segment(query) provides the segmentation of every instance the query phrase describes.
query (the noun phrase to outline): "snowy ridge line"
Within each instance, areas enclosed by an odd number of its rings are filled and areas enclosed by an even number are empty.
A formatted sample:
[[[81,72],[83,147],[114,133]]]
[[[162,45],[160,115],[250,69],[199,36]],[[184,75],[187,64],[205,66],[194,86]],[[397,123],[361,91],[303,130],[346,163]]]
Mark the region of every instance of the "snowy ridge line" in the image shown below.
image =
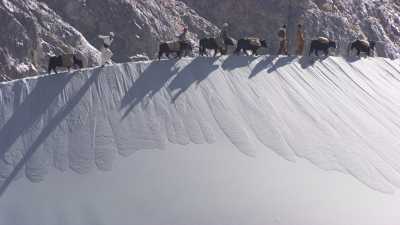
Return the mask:
[[[0,84],[0,196],[12,181],[24,175],[32,182],[40,182],[53,167],[61,171],[72,170],[83,175],[96,168],[103,171],[111,171],[118,155],[127,156],[141,150],[164,149],[167,143],[186,145],[190,143],[207,144],[218,142],[220,138],[227,138],[240,152],[252,157],[257,157],[257,150],[252,143],[258,141],[285,159],[295,161],[297,157],[305,158],[320,168],[348,173],[373,189],[392,194],[400,185],[400,155],[399,149],[400,123],[400,71],[399,62],[384,58],[368,58],[364,59],[331,57],[315,61],[311,58],[266,56],[258,57],[231,56],[219,58],[186,58],[178,60],[126,63],[56,75],[26,79]]]

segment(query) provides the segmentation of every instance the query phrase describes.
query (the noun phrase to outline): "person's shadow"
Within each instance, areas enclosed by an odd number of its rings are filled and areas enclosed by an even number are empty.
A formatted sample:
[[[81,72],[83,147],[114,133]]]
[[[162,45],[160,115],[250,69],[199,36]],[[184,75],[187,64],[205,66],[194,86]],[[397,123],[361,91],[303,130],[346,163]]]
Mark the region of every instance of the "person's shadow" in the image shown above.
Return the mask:
[[[250,76],[249,74],[249,79],[253,78],[255,76],[261,72],[261,71],[266,70],[272,66],[273,66],[273,62],[277,57],[277,55],[270,55],[268,56],[259,62],[257,64],[252,70]]]
[[[31,145],[26,147],[25,151],[21,159],[16,162],[13,169],[0,186],[0,197],[3,195],[7,188],[39,148],[59,125],[72,111],[90,89],[90,88],[98,79],[102,68],[97,68],[83,83],[73,96],[66,100],[67,102],[63,104],[59,111],[50,116],[47,113],[66,88],[68,83],[73,79],[81,79],[84,77],[78,77],[76,74],[81,72],[77,72],[70,74],[61,74],[40,78],[32,91],[24,100],[21,104],[18,103],[19,97],[17,96],[12,116],[0,130],[0,159],[3,159],[5,154],[16,142],[18,138],[34,126],[47,115],[47,122],[37,137],[33,141]]]
[[[297,57],[298,56],[282,56],[284,57],[280,57],[273,65],[273,66],[268,69],[268,73],[271,73],[275,71],[281,67],[282,67],[289,64],[294,61]]]

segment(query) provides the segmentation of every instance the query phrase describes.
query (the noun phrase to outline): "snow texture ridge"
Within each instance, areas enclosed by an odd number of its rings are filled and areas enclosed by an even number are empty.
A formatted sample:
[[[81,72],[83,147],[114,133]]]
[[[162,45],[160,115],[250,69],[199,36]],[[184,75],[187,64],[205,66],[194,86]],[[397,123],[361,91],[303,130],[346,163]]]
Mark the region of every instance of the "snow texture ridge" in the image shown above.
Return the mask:
[[[219,132],[223,133],[239,151],[250,157],[257,157],[257,150],[254,146],[254,141],[258,141],[285,159],[295,162],[298,157],[307,159],[320,168],[348,173],[373,189],[392,194],[400,185],[400,159],[399,148],[400,125],[399,62],[384,58],[370,58],[364,59],[331,57],[317,61],[307,58],[264,56],[256,58],[252,57],[233,56],[225,58],[185,58],[180,60],[128,63],[61,74],[20,80],[0,84],[0,177],[2,194],[14,179],[25,176],[32,182],[41,182],[53,167],[63,171],[70,169],[81,174],[87,173],[96,168],[106,172],[112,169],[118,155],[127,156],[141,150],[164,149],[167,143],[186,145],[191,143],[204,144],[218,142]]]

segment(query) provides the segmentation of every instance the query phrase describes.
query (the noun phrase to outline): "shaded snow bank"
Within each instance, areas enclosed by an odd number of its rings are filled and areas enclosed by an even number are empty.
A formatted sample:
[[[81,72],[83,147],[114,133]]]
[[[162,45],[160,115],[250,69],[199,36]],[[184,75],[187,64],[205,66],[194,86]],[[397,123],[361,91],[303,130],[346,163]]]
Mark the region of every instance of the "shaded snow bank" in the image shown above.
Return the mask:
[[[0,84],[0,169],[1,195],[14,179],[24,175],[33,182],[42,181],[53,167],[63,171],[70,169],[81,174],[87,173],[95,168],[109,172],[115,165],[117,155],[128,156],[140,150],[153,149],[165,149],[169,143],[182,145],[195,144],[216,144],[224,136],[243,154],[256,158],[259,153],[257,141],[287,160],[294,161],[299,157],[307,159],[320,168],[348,173],[375,190],[390,193],[400,186],[400,154],[399,150],[400,122],[400,71],[399,62],[383,58],[349,59],[331,57],[313,63],[310,58],[303,58],[266,56],[257,58],[232,56],[227,58],[199,58],[153,62],[129,63],[77,72],[16,81]]]

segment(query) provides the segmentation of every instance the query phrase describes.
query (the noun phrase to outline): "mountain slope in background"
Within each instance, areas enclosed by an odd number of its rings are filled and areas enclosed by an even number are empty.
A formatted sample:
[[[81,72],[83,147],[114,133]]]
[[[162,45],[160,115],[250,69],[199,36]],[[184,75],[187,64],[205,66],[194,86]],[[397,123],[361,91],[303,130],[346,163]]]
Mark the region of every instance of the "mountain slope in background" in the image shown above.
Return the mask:
[[[102,1],[92,0],[83,1],[79,0],[58,1],[34,0],[29,2],[22,0],[2,0],[0,7],[0,14],[6,18],[2,23],[1,29],[3,34],[13,34],[11,35],[1,35],[2,41],[0,61],[2,70],[0,80],[19,78],[27,75],[31,75],[46,70],[49,55],[71,52],[80,52],[88,62],[87,65],[92,66],[98,63],[98,51],[91,46],[101,47],[97,35],[102,34],[108,34],[111,30],[117,34],[116,39],[112,47],[114,54],[113,59],[118,62],[128,62],[129,57],[139,53],[153,57],[158,50],[158,45],[160,41],[176,40],[176,36],[182,31],[183,27],[188,26],[191,32],[190,37],[197,42],[197,37],[208,36],[216,34],[218,29],[205,19],[199,16],[192,10],[180,2],[151,0],[151,1],[107,0]]]
[[[217,58],[200,57],[137,63],[127,63],[60,74],[20,80],[0,84],[0,196],[0,225],[24,224],[63,225],[128,224],[227,224],[341,224],[393,225],[399,220],[400,154],[398,150],[400,131],[399,61],[376,57],[366,59],[331,57],[318,61],[307,58],[263,56],[259,58],[232,56]]]
[[[67,23],[45,4],[34,0],[27,1],[23,0],[2,0],[0,3],[0,14],[2,19],[0,29],[0,81],[18,78],[37,73],[47,69],[48,55],[70,52],[76,52],[83,56],[85,60],[85,65],[92,65],[96,63],[98,59],[98,52],[85,38],[81,33]]]
[[[278,48],[277,31],[282,24],[288,24],[289,46],[294,54],[295,33],[298,23],[304,24],[306,37],[307,41],[320,35],[326,34],[331,38],[339,42],[339,47],[338,54],[347,55],[347,47],[349,42],[362,35],[372,40],[378,41],[377,52],[379,56],[395,58],[399,57],[400,53],[400,6],[398,2],[394,1],[370,0],[271,0],[264,1],[256,0],[248,0],[244,1],[236,0],[209,0],[205,1],[187,0],[181,0],[189,6],[214,23],[220,25],[225,22],[231,23],[231,32],[237,38],[245,36],[253,35],[266,38],[272,45],[268,52],[272,54],[276,54]]]
[[[114,31],[117,35],[116,40],[112,47],[115,54],[113,58],[116,62],[127,62],[130,56],[141,54],[154,58],[160,41],[176,40],[176,36],[181,32],[184,26],[188,26],[191,39],[196,43],[199,38],[216,35],[221,24],[229,21],[232,35],[237,38],[248,36],[264,37],[268,40],[269,48],[262,53],[276,54],[278,45],[276,34],[277,29],[283,24],[289,24],[290,49],[293,53],[294,36],[297,22],[304,23],[307,41],[324,33],[338,41],[339,47],[337,54],[347,55],[347,44],[361,34],[378,42],[377,49],[378,56],[398,58],[400,50],[400,6],[396,1],[368,0],[270,0],[266,1],[252,0],[241,1],[211,0],[204,1],[182,0],[151,0],[147,1],[137,0],[34,0],[30,1],[16,0],[2,0],[0,6],[0,15],[6,19],[0,22],[2,30],[0,51],[1,77],[18,78],[45,70],[49,54],[78,50],[88,58],[88,65],[97,65],[97,51],[91,47],[101,47],[97,35]]]
[[[99,46],[97,35],[112,31],[116,33],[116,39],[112,47],[115,54],[113,59],[118,62],[124,62],[128,61],[130,56],[137,54],[145,54],[154,59],[157,52],[160,41],[166,41],[177,40],[176,36],[180,34],[184,27],[189,27],[189,37],[197,43],[198,38],[206,36],[215,35],[219,29],[199,15],[193,10],[180,1],[170,0],[149,0],[145,1],[119,0],[86,0],[83,6],[82,1],[72,0],[40,0],[46,3],[67,21],[79,30],[93,43]]]

